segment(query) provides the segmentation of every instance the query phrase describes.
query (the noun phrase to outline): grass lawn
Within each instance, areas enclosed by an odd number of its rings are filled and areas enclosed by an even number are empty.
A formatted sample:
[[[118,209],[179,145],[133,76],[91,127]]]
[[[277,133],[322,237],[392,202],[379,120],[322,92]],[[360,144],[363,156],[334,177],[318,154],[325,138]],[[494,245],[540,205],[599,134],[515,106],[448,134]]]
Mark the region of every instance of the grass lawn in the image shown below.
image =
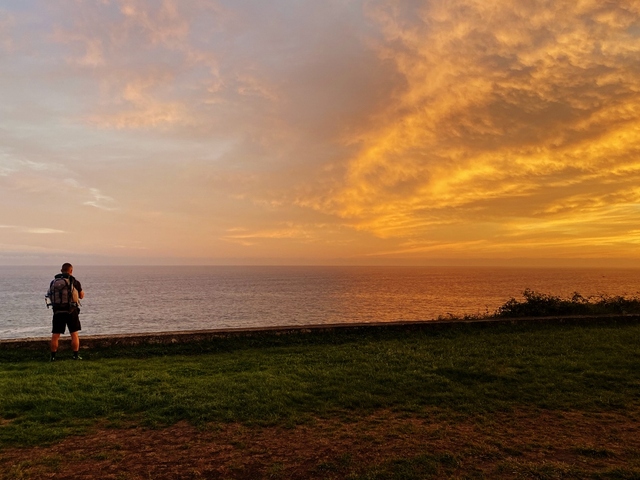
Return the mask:
[[[47,352],[0,350],[0,458],[0,473],[8,478],[39,478],[53,472],[64,479],[65,466],[53,454],[58,445],[94,444],[91,455],[76,458],[77,463],[100,460],[106,465],[125,465],[127,456],[159,434],[165,443],[164,458],[170,458],[174,449],[182,449],[182,459],[206,450],[213,459],[212,445],[227,444],[245,460],[212,465],[163,476],[161,472],[133,468],[120,473],[131,478],[292,478],[640,478],[640,424],[640,325],[522,325],[470,326],[447,330],[373,329],[369,331],[278,335],[267,334],[184,345],[89,350],[83,353],[84,360],[76,362],[60,351],[58,362],[48,363]],[[121,450],[101,442],[111,434]],[[285,452],[279,461],[275,456],[278,446]],[[299,442],[305,438],[308,450],[305,455]],[[129,439],[143,435],[127,450]],[[302,461],[284,455],[295,451]],[[182,439],[174,446],[167,437]],[[261,444],[262,458],[254,451]]]

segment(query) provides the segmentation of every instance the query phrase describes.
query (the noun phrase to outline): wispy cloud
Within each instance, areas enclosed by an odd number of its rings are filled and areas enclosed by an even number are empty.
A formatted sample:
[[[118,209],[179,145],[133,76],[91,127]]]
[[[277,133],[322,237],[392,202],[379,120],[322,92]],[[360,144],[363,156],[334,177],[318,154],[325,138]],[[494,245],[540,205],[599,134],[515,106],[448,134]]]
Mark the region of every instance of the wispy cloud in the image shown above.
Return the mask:
[[[318,227],[312,228],[299,225],[289,224],[278,228],[274,228],[257,230],[252,230],[242,227],[229,229],[226,235],[221,238],[224,240],[234,242],[247,246],[251,246],[262,240],[274,240],[291,239],[307,241],[311,241],[318,237],[314,231]]]
[[[12,16],[2,9],[0,9],[0,54],[3,52],[10,52],[13,50],[14,44],[11,33],[11,30],[15,24],[15,20]]]
[[[66,232],[63,230],[48,228],[29,228],[24,230],[28,233],[39,234],[62,234]]]
[[[93,196],[93,200],[86,201],[84,204],[90,206],[101,209],[111,211],[116,209],[113,205],[115,204],[115,200],[108,196],[104,195],[97,189],[93,188],[89,188],[89,193]]]
[[[44,227],[28,227],[13,225],[0,225],[0,229],[7,229],[12,230],[23,233],[36,234],[40,235],[41,234],[47,235],[50,234],[60,234],[67,233],[63,230]]]
[[[45,195],[54,197],[58,195],[69,203],[76,201],[82,204],[106,210],[114,210],[116,203],[114,199],[104,194],[97,188],[84,186],[75,178],[63,178],[71,173],[68,167],[56,162],[40,162],[19,159],[5,152],[0,155],[0,177],[4,177],[4,183],[5,187],[15,192],[20,191],[26,192],[32,195]]]

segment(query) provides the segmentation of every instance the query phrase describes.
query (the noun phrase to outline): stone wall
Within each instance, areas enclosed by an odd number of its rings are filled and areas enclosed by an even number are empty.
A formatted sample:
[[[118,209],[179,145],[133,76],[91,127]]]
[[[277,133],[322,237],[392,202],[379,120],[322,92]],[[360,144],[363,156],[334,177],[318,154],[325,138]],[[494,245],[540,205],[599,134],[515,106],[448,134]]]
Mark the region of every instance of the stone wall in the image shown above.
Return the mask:
[[[318,332],[356,331],[366,329],[442,329],[459,328],[465,326],[487,327],[492,325],[532,323],[545,324],[625,324],[640,322],[640,315],[607,315],[603,316],[536,317],[501,319],[441,320],[371,323],[332,324],[301,326],[185,331],[149,333],[81,336],[81,348],[89,348],[117,346],[134,346],[144,344],[171,344],[200,342],[236,336],[250,336],[307,334]],[[25,338],[19,339],[0,340],[0,349],[48,349],[50,338]],[[60,337],[60,344],[64,347],[69,341],[69,335]]]

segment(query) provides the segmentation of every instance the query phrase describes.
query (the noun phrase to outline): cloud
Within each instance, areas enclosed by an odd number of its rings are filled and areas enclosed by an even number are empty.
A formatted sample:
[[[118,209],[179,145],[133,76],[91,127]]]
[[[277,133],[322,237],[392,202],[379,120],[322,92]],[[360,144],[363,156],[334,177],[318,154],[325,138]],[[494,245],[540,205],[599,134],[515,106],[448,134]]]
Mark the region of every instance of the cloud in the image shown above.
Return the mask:
[[[84,204],[90,206],[104,210],[111,211],[116,210],[115,204],[115,200],[108,196],[102,194],[98,189],[94,188],[89,188],[89,193],[93,196],[93,200],[86,201]]]
[[[122,14],[125,18],[125,23],[129,31],[133,29],[141,29],[150,43],[155,44],[166,44],[171,45],[177,42],[179,43],[183,41],[189,32],[189,24],[179,12],[178,2],[170,0],[164,0],[160,3],[151,3],[139,0],[120,0],[117,3]]]
[[[86,122],[100,127],[120,129],[170,127],[176,125],[192,125],[194,121],[182,96],[182,82],[201,81],[203,89],[208,77],[215,76],[217,62],[211,52],[193,45],[190,24],[213,18],[219,12],[213,3],[161,1],[151,2],[140,0],[120,0],[95,3],[64,2],[63,7],[52,13],[55,23],[52,40],[67,47],[66,60],[78,76],[89,79],[99,86],[97,102],[93,102],[93,111],[85,115]]]
[[[75,195],[81,195],[84,197],[90,197],[91,199],[83,202],[83,205],[88,205],[103,210],[111,211],[116,209],[116,201],[112,198],[101,193],[99,189],[91,187],[86,187],[82,185],[76,180],[72,178],[65,179],[62,187],[62,191],[66,190],[66,191]]]
[[[295,7],[284,1],[239,5],[235,2],[152,2],[140,0],[94,3],[68,3],[62,12],[57,12],[54,40],[67,48],[67,61],[76,67],[73,73],[98,85],[97,97],[90,102],[84,118],[90,125],[119,129],[161,129],[177,138],[186,136],[225,139],[230,135],[242,138],[248,151],[238,151],[237,156],[248,157],[257,143],[276,149],[284,143],[307,145],[311,141],[325,144],[344,134],[343,128],[364,123],[367,115],[390,87],[391,68],[383,68],[360,28],[367,27],[360,10],[349,3],[329,2],[321,7],[306,2]]]
[[[378,49],[380,57],[394,62],[404,81],[397,84],[395,96],[378,112],[375,128],[361,131],[352,141],[359,145],[358,153],[348,159],[348,168],[341,187],[300,200],[301,204],[348,219],[353,226],[383,237],[420,238],[427,243],[435,226],[493,221],[536,223],[539,217],[556,217],[561,215],[548,204],[571,206],[575,229],[589,223],[578,214],[590,197],[573,195],[581,186],[585,191],[595,186],[609,195],[638,179],[640,143],[640,41],[637,31],[640,7],[631,2],[531,2],[525,5],[510,1],[488,3],[460,0],[452,2],[403,3],[369,2],[369,12],[385,33]]]
[[[0,177],[4,186],[14,197],[19,194],[37,198],[49,206],[48,199],[65,198],[69,205],[75,202],[105,210],[115,210],[117,202],[113,198],[103,194],[99,189],[82,185],[76,178],[63,178],[68,175],[73,175],[69,168],[56,162],[40,162],[19,159],[7,152],[0,152]]]
[[[63,230],[56,229],[44,227],[28,227],[13,225],[0,225],[0,229],[7,229],[12,230],[23,233],[36,234],[46,234],[44,235],[53,234],[58,234],[67,233]]]
[[[157,99],[153,93],[162,81],[157,77],[132,79],[124,85],[119,99],[115,102],[117,106],[113,114],[106,111],[88,116],[87,119],[90,123],[100,127],[121,129],[126,128],[137,128],[170,126],[175,124],[186,125],[192,122],[185,105],[178,101],[165,101]]]
[[[5,52],[9,53],[13,51],[14,47],[14,44],[12,32],[15,24],[15,17],[5,10],[0,8],[0,53]]]
[[[39,234],[61,234],[66,232],[63,230],[48,228],[31,228],[24,230],[28,233]]]
[[[223,240],[235,242],[245,246],[251,246],[257,243],[255,241],[270,240],[295,239],[308,241],[316,238],[315,232],[311,231],[316,229],[297,225],[290,224],[283,227],[251,231],[242,227],[229,229],[226,235],[222,237]]]

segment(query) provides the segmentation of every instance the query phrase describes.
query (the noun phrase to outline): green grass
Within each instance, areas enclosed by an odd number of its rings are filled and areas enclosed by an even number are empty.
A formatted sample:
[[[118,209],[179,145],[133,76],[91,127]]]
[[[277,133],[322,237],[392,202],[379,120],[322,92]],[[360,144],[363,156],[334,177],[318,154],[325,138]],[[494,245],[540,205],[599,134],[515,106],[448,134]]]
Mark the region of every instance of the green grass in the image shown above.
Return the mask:
[[[640,325],[544,325],[463,326],[450,330],[374,329],[355,332],[315,333],[278,336],[268,334],[185,345],[98,349],[85,352],[83,362],[65,361],[65,352],[59,353],[59,362],[47,363],[47,352],[0,350],[0,447],[46,444],[71,434],[78,434],[95,425],[123,426],[131,422],[152,426],[168,425],[181,420],[203,425],[209,422],[235,422],[288,425],[324,416],[342,416],[346,419],[384,409],[420,415],[436,410],[445,415],[466,415],[524,407],[531,408],[592,411],[623,410],[640,406]],[[389,465],[392,471],[414,468],[418,475],[430,470],[436,459],[425,458],[408,465]],[[596,456],[602,452],[584,452]]]

